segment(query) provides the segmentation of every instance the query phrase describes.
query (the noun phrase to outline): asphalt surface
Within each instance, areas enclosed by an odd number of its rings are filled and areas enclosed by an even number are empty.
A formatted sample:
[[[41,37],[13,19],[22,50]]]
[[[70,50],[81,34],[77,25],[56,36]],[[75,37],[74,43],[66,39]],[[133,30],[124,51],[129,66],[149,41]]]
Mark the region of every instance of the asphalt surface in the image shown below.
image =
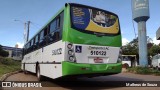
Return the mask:
[[[159,84],[160,82],[160,76],[148,75],[141,75],[129,73],[121,73],[119,74],[107,76],[103,76],[91,78],[84,77],[72,80],[68,79],[57,79],[55,80],[47,78],[44,78],[44,80],[38,83],[41,83],[43,87],[33,88],[28,88],[24,87],[18,88],[17,87],[11,88],[3,88],[3,90],[107,90],[105,89],[114,90],[133,90],[137,89],[146,90],[160,90],[160,87],[155,87],[157,86],[151,87],[125,87],[126,83],[128,83],[132,84],[133,82],[129,82],[132,81],[137,81],[133,83],[138,84],[136,83],[139,82],[142,84],[143,83],[141,82],[148,83],[156,83],[154,82],[149,82],[152,81],[158,81]],[[30,73],[26,74],[22,73],[20,73],[12,75],[5,80],[6,81],[27,81],[31,82],[33,81],[37,81],[37,78],[35,74]],[[113,87],[108,87],[111,86]],[[146,81],[148,82],[145,82]],[[115,85],[117,86],[114,86]]]

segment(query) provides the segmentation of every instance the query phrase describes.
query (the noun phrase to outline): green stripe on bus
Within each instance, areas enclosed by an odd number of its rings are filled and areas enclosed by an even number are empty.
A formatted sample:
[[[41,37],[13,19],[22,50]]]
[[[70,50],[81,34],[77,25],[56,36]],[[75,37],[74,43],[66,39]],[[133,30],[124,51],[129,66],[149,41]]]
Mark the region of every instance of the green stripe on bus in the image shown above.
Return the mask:
[[[113,36],[106,36],[98,37],[95,35],[83,33],[73,29],[70,29],[70,32],[66,41],[73,43],[80,44],[93,45],[108,46],[117,47],[121,47],[122,43],[121,42],[121,35]]]
[[[86,74],[95,73],[103,73],[101,74],[110,73],[120,73],[122,68],[122,64],[121,63],[109,64],[81,64],[68,62],[64,61],[63,63],[62,61],[62,72],[63,76],[70,75]]]

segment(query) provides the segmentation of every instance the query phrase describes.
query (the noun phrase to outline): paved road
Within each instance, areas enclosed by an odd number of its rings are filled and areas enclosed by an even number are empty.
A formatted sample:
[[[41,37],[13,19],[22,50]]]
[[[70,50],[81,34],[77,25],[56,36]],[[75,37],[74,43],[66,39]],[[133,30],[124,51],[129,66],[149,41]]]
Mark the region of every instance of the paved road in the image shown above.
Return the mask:
[[[160,76],[146,75],[141,75],[129,73],[121,73],[116,75],[105,76],[90,78],[79,78],[73,81],[68,81],[70,80],[65,81],[59,80],[54,80],[47,78],[45,78],[45,80],[41,82],[45,86],[50,86],[52,87],[35,88],[3,88],[3,90],[82,90],[80,89],[87,90],[103,90],[107,89],[118,90],[133,90],[141,88],[139,89],[144,90],[160,90],[160,87],[128,87],[107,87],[108,83],[109,85],[112,83],[107,81],[160,81]],[[37,81],[35,74],[27,73],[29,74],[19,73],[17,74],[15,74],[7,78],[6,81]],[[74,86],[77,85],[78,83],[78,86]]]

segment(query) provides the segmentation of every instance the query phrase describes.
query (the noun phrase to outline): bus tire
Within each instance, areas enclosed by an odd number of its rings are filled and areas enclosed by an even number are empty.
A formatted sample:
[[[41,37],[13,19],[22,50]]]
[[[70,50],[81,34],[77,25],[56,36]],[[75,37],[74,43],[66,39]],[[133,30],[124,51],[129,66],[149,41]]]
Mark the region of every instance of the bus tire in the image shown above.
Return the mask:
[[[40,73],[40,65],[38,64],[36,68],[36,74],[38,81],[42,81],[42,75]]]
[[[27,74],[27,71],[25,69],[25,63],[23,63],[23,73],[26,74]]]

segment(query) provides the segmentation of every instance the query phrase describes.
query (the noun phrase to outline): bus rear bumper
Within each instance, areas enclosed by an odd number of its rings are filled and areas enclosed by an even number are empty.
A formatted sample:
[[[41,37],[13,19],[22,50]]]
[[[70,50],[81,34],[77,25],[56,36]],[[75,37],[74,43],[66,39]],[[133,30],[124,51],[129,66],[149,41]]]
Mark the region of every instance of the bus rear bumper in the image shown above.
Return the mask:
[[[99,76],[103,75],[107,75],[121,73],[122,68],[122,64],[121,63],[107,64],[81,64],[68,62],[64,61],[63,63],[62,61],[62,72],[63,76],[74,75],[85,75],[89,74],[94,75],[94,74]]]

